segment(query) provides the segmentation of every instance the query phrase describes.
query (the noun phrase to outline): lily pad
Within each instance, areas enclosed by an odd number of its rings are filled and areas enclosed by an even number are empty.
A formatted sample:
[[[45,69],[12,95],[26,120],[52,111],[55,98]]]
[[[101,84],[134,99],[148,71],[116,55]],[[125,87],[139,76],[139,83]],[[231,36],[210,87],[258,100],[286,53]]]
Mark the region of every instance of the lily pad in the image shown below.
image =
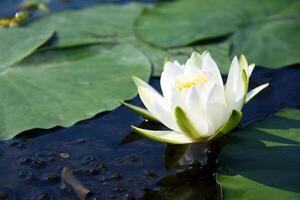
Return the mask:
[[[238,32],[234,35],[233,50],[233,54],[238,54],[241,52],[245,52],[245,54],[249,60],[254,62],[260,66],[267,66],[270,68],[276,68],[300,62],[300,40],[298,36],[300,35],[300,14],[298,18],[290,18],[272,21],[265,23],[260,24],[244,29]],[[300,7],[299,10],[300,13]]]
[[[97,6],[80,10],[73,10],[54,13],[46,17],[40,19],[30,24],[29,27],[35,30],[44,29],[57,30],[56,41],[51,47],[67,47],[98,43],[114,43],[124,41],[133,36],[133,24],[135,19],[140,13],[144,7],[144,4],[131,3],[133,4],[121,5],[107,5]]]
[[[47,42],[54,34],[53,28],[46,31],[42,29],[38,30],[33,30],[25,28],[10,28],[4,29],[0,29],[0,36],[1,40],[0,45],[0,70],[8,66],[10,66],[20,61],[31,54],[37,49]]]
[[[224,199],[232,200],[237,199],[241,200],[245,199],[249,200],[260,199],[272,199],[276,200],[287,199],[300,199],[300,162],[299,158],[300,152],[300,110],[290,109],[285,109],[270,118],[254,124],[254,125],[234,134],[230,141],[221,152],[219,164],[220,168],[218,175],[218,181],[222,186]]]
[[[227,73],[229,66],[229,49],[230,43],[227,41],[218,44],[198,45],[194,47],[168,49],[164,49],[147,43],[141,40],[135,36],[133,29],[134,22],[139,15],[146,6],[143,4],[132,3],[127,5],[113,5],[97,6],[92,8],[88,8],[77,11],[65,11],[51,14],[51,15],[36,21],[29,25],[29,27],[35,30],[44,29],[56,29],[56,40],[49,46],[46,48],[59,48],[101,43],[128,43],[139,49],[145,54],[152,64],[154,68],[153,76],[159,76],[161,73],[166,59],[174,60],[175,59],[184,63],[193,51],[200,51],[209,50],[217,58],[217,62],[220,61],[220,65],[223,73]]]
[[[91,118],[100,112],[112,110],[120,105],[119,101],[133,98],[136,94],[136,89],[131,78],[133,76],[137,76],[147,80],[150,75],[150,64],[145,56],[137,49],[129,45],[95,45],[92,46],[42,51],[26,59],[22,62],[11,67],[7,66],[0,76],[0,82],[1,86],[0,91],[0,140],[5,140],[13,137],[23,131],[35,128],[50,128],[56,126],[60,126],[67,127],[81,120]]]
[[[300,41],[299,37],[291,37],[291,35],[300,35],[299,22],[300,16],[299,12],[300,4],[298,1],[294,0],[283,1],[279,0],[273,0],[261,1],[257,0],[249,1],[229,0],[225,2],[221,0],[214,0],[210,1],[202,0],[187,0],[167,3],[162,3],[153,8],[146,9],[137,20],[135,24],[135,30],[138,37],[143,40],[163,48],[191,45],[197,42],[231,35],[235,38],[233,44],[233,55],[243,53],[250,56],[250,61],[264,66],[276,68],[300,62],[299,61],[299,47]]]

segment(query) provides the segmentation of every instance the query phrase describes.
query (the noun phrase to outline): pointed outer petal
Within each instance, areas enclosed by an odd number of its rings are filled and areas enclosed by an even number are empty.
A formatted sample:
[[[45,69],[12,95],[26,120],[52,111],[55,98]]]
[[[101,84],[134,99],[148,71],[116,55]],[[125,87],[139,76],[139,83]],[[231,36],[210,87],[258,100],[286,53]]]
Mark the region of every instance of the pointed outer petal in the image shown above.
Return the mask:
[[[140,134],[150,139],[160,142],[164,142],[174,144],[186,144],[190,143],[197,142],[197,141],[182,134],[178,133],[174,131],[155,131],[143,129],[132,126],[132,130],[135,132]]]
[[[167,62],[164,67],[164,69],[161,75],[160,81],[160,85],[162,90],[163,95],[167,100],[170,98],[170,94],[172,89],[174,86],[176,77],[181,74],[183,73],[183,67],[180,66],[178,62],[173,62],[175,63],[169,62]]]
[[[192,65],[199,68],[200,70],[202,67],[202,55],[197,52],[193,52],[190,58],[187,60],[186,65],[186,66],[191,65]]]
[[[239,60],[239,64],[243,67],[241,68],[247,68],[248,67],[248,63],[246,58],[242,53]]]
[[[207,141],[211,142],[218,138],[219,138],[224,135],[231,131],[241,122],[243,115],[243,113],[237,110],[233,110],[231,114],[229,119],[223,127],[208,139]]]
[[[249,79],[254,69],[255,65],[255,64],[248,65],[248,63],[245,56],[242,54],[240,57],[239,62],[240,66],[244,69],[245,69],[248,77]]]
[[[238,57],[234,57],[231,63],[230,67],[226,84],[226,91],[235,91],[236,89],[237,83],[239,79],[240,73],[240,69],[239,64],[237,58]]]
[[[199,132],[190,119],[189,119],[187,114],[178,106],[177,106],[174,111],[175,117],[178,125],[184,134],[191,138],[195,139],[199,141],[204,141],[206,138],[203,137],[201,132]]]
[[[138,89],[139,95],[142,101],[149,112],[162,123],[169,128],[175,131],[180,131],[180,128],[178,127],[174,117],[172,113],[172,111],[165,101],[163,97],[157,92],[144,87],[138,87]]]
[[[244,70],[240,68],[239,63],[236,57],[234,57],[231,64],[226,84],[225,91],[228,109],[229,113],[231,113],[231,111],[235,109],[237,110],[241,110],[242,106],[243,105],[246,92],[245,89],[247,85],[244,84],[248,82],[247,74],[246,77],[244,72]]]
[[[262,85],[261,85],[253,89],[247,94],[246,98],[245,103],[248,103],[249,101],[263,90],[269,86],[269,83],[267,83]]]
[[[146,82],[137,77],[133,76],[132,78],[134,82],[137,87],[144,87],[150,89],[151,91],[155,91],[155,89],[154,89]]]
[[[224,86],[221,74],[219,69],[216,63],[212,58],[209,53],[205,53],[203,57],[202,71],[209,77],[209,79],[213,78],[214,82],[215,83],[221,86]]]
[[[121,101],[121,105],[122,104],[131,110],[137,113],[146,119],[150,120],[151,121],[160,121],[157,119],[147,110],[131,104]]]
[[[208,54],[210,53],[206,50],[204,50],[201,55],[203,60],[203,57],[207,54]]]
[[[248,74],[249,72],[248,77],[250,78],[253,71],[255,67],[255,64],[252,64],[248,66]]]

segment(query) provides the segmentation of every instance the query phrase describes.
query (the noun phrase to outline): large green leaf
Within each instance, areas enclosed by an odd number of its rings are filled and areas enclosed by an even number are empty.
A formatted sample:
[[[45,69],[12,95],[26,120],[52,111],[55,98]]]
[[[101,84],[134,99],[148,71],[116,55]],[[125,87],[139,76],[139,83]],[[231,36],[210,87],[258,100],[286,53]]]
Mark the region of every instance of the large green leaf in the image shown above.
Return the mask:
[[[7,67],[0,75],[0,139],[3,140],[8,139],[25,130],[36,128],[48,128],[56,126],[69,126],[80,120],[91,118],[99,112],[111,110],[120,105],[119,101],[133,98],[136,94],[136,90],[131,77],[135,75],[143,79],[148,79],[150,72],[150,65],[146,57],[135,48],[129,45],[96,45],[92,46],[63,49],[58,49],[51,51],[43,51],[29,58],[18,64],[11,67]]]
[[[278,20],[271,21],[256,25],[242,30],[238,32],[234,35],[233,50],[234,50],[233,54],[239,54],[240,52],[244,52],[249,60],[255,63],[260,66],[267,66],[271,68],[276,68],[281,67],[285,65],[289,65],[300,62],[300,40],[298,36],[300,35],[300,16],[297,18],[290,18]],[[300,7],[299,12],[300,14]]]
[[[20,61],[34,52],[38,48],[48,41],[52,37],[54,32],[53,29],[45,30],[41,29],[33,31],[34,30],[23,28],[10,28],[4,29],[0,29],[0,36],[1,40],[0,45],[0,71],[4,68]]]
[[[183,63],[186,61],[193,51],[203,52],[205,50],[211,51],[213,56],[217,58],[217,61],[220,61],[220,65],[223,73],[227,73],[229,66],[229,47],[230,43],[227,41],[219,44],[199,45],[187,48],[163,49],[144,42],[135,37],[133,30],[133,24],[136,18],[145,6],[144,4],[129,4],[120,6],[118,5],[103,5],[85,9],[78,11],[65,11],[57,13],[54,13],[49,16],[36,21],[29,25],[29,27],[35,30],[44,29],[55,29],[57,33],[56,36],[56,41],[50,47],[50,48],[79,46],[88,44],[103,43],[130,43],[143,52],[151,62],[154,68],[154,75],[158,77],[161,73],[166,59],[174,60],[175,59]]]
[[[280,112],[275,116],[257,123],[252,126],[245,129],[234,134],[230,141],[221,152],[219,163],[220,169],[218,176],[218,182],[222,184],[224,200],[247,200],[269,199],[278,200],[286,199],[293,200],[300,199],[300,161],[299,157],[300,153],[300,110],[286,109]]]
[[[268,0],[264,1],[254,0],[249,1],[231,0],[226,1],[220,0],[184,0],[167,3],[162,3],[151,9],[145,10],[135,23],[135,30],[138,37],[155,45],[166,48],[189,45],[199,41],[226,36],[234,33],[233,53],[238,54],[243,53],[250,56],[250,62],[257,62],[257,64],[269,67],[275,67],[287,65],[299,62],[299,55],[300,49],[299,45],[300,41],[299,37],[291,37],[291,35],[299,35],[300,5],[299,1],[295,0],[289,0],[285,1],[279,0]]]
[[[107,5],[97,6],[85,9],[79,10],[64,11],[52,14],[46,17],[36,21],[30,24],[29,27],[36,30],[43,29],[57,30],[57,41],[54,47],[66,47],[97,43],[106,43],[108,42],[113,43],[126,40],[134,35],[133,30],[133,24],[135,19],[140,13],[144,6],[143,4],[136,4],[121,5]]]

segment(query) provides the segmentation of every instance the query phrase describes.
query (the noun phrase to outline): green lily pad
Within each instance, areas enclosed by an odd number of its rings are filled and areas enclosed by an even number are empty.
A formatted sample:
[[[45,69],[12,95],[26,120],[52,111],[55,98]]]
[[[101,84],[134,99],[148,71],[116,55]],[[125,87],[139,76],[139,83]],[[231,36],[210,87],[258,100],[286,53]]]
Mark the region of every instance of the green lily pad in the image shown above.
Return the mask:
[[[36,54],[11,67],[7,67],[1,72],[0,81],[1,86],[0,89],[0,140],[5,140],[13,137],[23,131],[35,128],[50,128],[56,126],[60,126],[67,127],[81,120],[91,118],[100,112],[112,110],[120,105],[119,101],[133,98],[136,94],[136,89],[132,80],[131,76],[137,76],[145,80],[149,79],[150,73],[150,64],[145,56],[137,49],[129,45],[95,45],[91,46],[43,51]]]
[[[53,29],[46,31],[42,29],[38,30],[34,30],[23,28],[10,28],[4,29],[0,29],[0,36],[1,40],[0,45],[0,72],[4,68],[12,65],[20,61],[31,54],[37,49],[47,42],[53,35],[54,33]]]
[[[232,200],[236,199],[240,200],[272,199],[276,200],[289,199],[300,199],[300,162],[299,158],[300,152],[300,110],[286,109],[281,111],[274,116],[257,123],[250,127],[248,127],[241,131],[236,132],[232,137],[221,153],[219,163],[220,169],[218,173],[218,182],[222,185],[224,200]]]
[[[35,30],[44,29],[56,30],[57,34],[56,36],[57,42],[51,47],[68,47],[75,46],[98,43],[112,43],[121,42],[126,40],[134,35],[133,28],[133,24],[135,19],[140,13],[144,7],[144,4],[131,3],[133,4],[121,5],[105,5],[97,6],[80,10],[73,10],[54,13],[46,17],[40,19],[30,24],[29,27]]]
[[[162,3],[153,8],[146,9],[137,20],[135,24],[135,30],[138,37],[154,45],[164,48],[183,46],[193,44],[197,42],[227,36],[233,34],[233,55],[237,55],[242,53],[249,56],[251,61],[263,66],[276,68],[300,62],[299,61],[300,41],[299,37],[292,37],[292,35],[299,35],[299,24],[300,16],[299,11],[300,5],[299,1],[293,0],[282,1],[280,0],[271,0],[263,1],[255,0],[249,1],[229,0],[225,2],[221,0],[214,0],[210,1],[202,0],[187,0],[167,3]]]
[[[233,54],[238,54],[244,52],[247,57],[250,61],[255,63],[260,66],[267,66],[270,68],[276,68],[300,62],[300,41],[299,37],[292,37],[300,35],[300,16],[297,18],[289,18],[280,20],[276,20],[265,23],[260,24],[244,29],[238,32],[234,35],[233,50]],[[300,14],[300,7],[299,12]]]
[[[198,45],[194,47],[175,48],[171,49],[165,49],[146,43],[135,36],[133,29],[134,22],[145,7],[145,4],[138,4],[137,3],[119,6],[119,5],[104,5],[84,9],[77,11],[65,11],[51,14],[51,15],[36,21],[28,26],[34,30],[45,29],[56,29],[56,41],[49,48],[59,48],[101,43],[129,43],[142,51],[150,61],[154,68],[153,75],[158,77],[161,73],[166,59],[175,60],[173,59],[179,60],[182,64],[186,61],[193,51],[203,52],[205,50],[211,51],[213,56],[217,58],[217,62],[219,62],[223,73],[227,73],[230,64],[229,49],[230,42],[226,41],[219,44]]]

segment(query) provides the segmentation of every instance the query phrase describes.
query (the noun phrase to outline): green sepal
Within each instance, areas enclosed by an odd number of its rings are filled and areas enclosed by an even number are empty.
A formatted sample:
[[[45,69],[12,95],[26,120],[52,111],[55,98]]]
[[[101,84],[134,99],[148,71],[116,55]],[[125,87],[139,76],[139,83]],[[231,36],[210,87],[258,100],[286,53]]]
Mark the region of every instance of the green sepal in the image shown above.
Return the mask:
[[[144,118],[150,120],[150,121],[154,121],[158,122],[160,121],[156,118],[147,110],[131,104],[129,104],[123,101],[121,101],[121,104],[125,106],[131,110],[137,113]]]
[[[156,131],[144,129],[133,126],[131,126],[132,130],[133,131],[144,136],[148,138],[159,142],[163,142],[173,144],[186,144],[190,143],[197,142],[197,141],[182,134],[178,133],[174,131]]]
[[[242,119],[243,115],[241,111],[235,110],[233,110],[229,119],[223,127],[215,134],[211,136],[208,140],[209,141],[214,140],[221,137],[231,131],[239,124]]]
[[[188,117],[186,113],[178,106],[176,106],[174,112],[176,121],[178,125],[184,134],[185,133],[188,137],[199,140],[199,141],[203,141],[206,139],[200,136],[203,135],[196,129],[191,121]]]
[[[244,102],[245,104],[247,93],[248,93],[249,79],[248,75],[245,69],[243,69],[242,72],[242,78],[244,82],[244,92],[245,90],[244,98]]]

